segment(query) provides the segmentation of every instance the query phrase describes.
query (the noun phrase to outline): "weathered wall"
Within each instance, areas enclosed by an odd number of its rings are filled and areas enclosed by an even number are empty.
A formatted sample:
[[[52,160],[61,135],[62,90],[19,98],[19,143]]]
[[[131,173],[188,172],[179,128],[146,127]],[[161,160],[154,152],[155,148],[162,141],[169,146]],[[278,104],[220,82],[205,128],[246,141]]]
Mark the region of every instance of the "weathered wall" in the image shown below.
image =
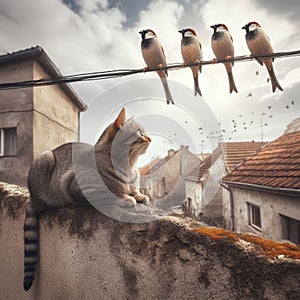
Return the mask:
[[[282,240],[282,223],[280,219],[280,215],[286,216],[300,221],[300,201],[299,197],[292,197],[244,189],[236,188],[232,187],[234,205],[235,227],[236,232],[248,232],[250,231],[257,234],[262,234],[273,239],[278,240]],[[261,231],[257,230],[249,225],[248,224],[247,202],[256,205],[260,207],[262,227]]]
[[[196,167],[200,163],[200,159],[189,151],[187,146],[182,146],[179,150],[175,152],[170,151],[164,161],[165,162],[158,167],[154,165],[152,172],[146,175],[141,177],[141,186],[144,187],[143,191],[152,199],[165,208],[170,208],[170,207],[182,204],[185,198],[185,184],[184,177]],[[164,196],[168,195],[168,197]]]
[[[33,88],[25,88],[27,89],[9,90],[4,90],[0,91],[0,128],[17,128],[17,156],[9,157],[0,157],[0,180],[25,186],[27,185],[26,177],[33,158],[32,131],[33,106],[32,102]],[[28,80],[32,80],[32,61],[29,60],[24,62],[18,62],[14,64],[4,65],[0,65],[0,83]]]
[[[16,184],[23,186],[27,186],[27,176],[31,163],[42,151],[52,149],[63,143],[77,141],[79,128],[79,109],[74,104],[67,94],[63,91],[59,85],[53,86],[0,91],[0,129],[17,127],[17,156],[8,157],[10,156],[0,157],[0,180],[3,181]],[[21,81],[44,78],[49,76],[42,68],[38,62],[32,59],[28,59],[14,63],[6,64],[0,66],[0,83]]]
[[[78,140],[78,133],[79,109],[74,104],[67,94],[63,91],[59,85],[50,86],[35,88],[33,95],[33,105],[35,110],[33,123],[34,149],[34,158],[43,151],[54,148],[61,144],[68,142],[73,142]],[[33,79],[45,78],[49,76],[42,68],[38,62],[34,60],[33,69]]]
[[[34,284],[27,294],[23,290],[23,237],[24,203],[27,197],[26,191],[14,186],[0,185],[0,242],[1,246],[0,259],[0,299],[138,299],[288,299],[300,299],[300,261],[289,259],[278,259],[272,260],[265,257],[255,255],[248,242],[234,242],[225,238],[215,240],[205,234],[192,231],[201,224],[176,217],[166,217],[156,222],[137,224],[117,222],[101,214],[92,208],[71,208],[57,209],[40,217],[40,264]]]

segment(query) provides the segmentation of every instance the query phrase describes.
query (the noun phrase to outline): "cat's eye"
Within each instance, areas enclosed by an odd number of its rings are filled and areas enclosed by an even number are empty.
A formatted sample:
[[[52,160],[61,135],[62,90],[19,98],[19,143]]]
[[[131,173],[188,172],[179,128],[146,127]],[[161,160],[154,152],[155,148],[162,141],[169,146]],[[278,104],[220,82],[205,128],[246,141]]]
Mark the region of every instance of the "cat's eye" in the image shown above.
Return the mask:
[[[138,129],[137,132],[138,135],[142,137],[144,135],[140,129]]]

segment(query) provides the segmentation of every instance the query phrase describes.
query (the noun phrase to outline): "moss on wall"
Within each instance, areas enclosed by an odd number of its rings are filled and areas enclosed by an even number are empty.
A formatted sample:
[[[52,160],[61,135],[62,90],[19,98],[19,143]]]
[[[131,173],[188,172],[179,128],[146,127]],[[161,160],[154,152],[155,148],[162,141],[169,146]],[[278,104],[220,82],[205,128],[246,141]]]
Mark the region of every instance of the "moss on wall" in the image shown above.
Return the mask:
[[[0,298],[33,299],[205,299],[300,299],[300,269],[299,248],[289,243],[278,243],[248,234],[237,234],[217,228],[208,228],[188,218],[173,216],[160,218],[156,221],[136,224],[117,221],[106,216],[91,207],[66,207],[50,211],[40,216],[40,261],[33,287],[29,292],[25,293],[22,288],[23,260],[23,234],[24,208],[28,194],[26,190],[0,183],[0,222],[2,229],[0,236],[2,251],[0,255]]]

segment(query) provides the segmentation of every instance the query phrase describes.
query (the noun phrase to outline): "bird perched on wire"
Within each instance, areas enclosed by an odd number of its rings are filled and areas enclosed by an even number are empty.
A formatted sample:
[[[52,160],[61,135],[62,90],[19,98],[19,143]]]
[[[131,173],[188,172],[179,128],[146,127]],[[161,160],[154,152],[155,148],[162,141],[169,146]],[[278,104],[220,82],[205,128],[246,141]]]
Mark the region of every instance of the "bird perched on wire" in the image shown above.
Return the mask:
[[[266,33],[263,30],[260,25],[256,22],[250,22],[241,28],[246,30],[246,34],[245,36],[247,45],[252,55],[259,55],[270,54],[274,53],[270,40]],[[284,90],[280,85],[277,79],[274,71],[273,64],[274,58],[258,58],[256,59],[261,65],[265,65],[269,74],[272,86],[272,91],[275,92],[276,88],[282,91]]]
[[[213,28],[214,32],[211,38],[211,44],[214,54],[218,60],[223,59],[229,59],[233,57],[234,55],[234,49],[233,40],[231,35],[226,25],[222,24],[216,24],[209,27]],[[226,68],[227,73],[229,82],[230,93],[234,92],[238,93],[233,76],[232,70],[233,62],[226,62],[224,64]]]
[[[159,67],[161,68],[166,66],[166,59],[163,48],[155,32],[151,29],[147,29],[139,32],[142,38],[141,45],[142,54],[145,62],[147,66],[145,69],[153,69]],[[162,82],[167,100],[167,104],[171,103],[174,104],[174,102],[170,92],[166,77],[167,77],[167,70],[160,70],[156,71],[160,78]]]
[[[183,63],[184,65],[192,63],[199,63],[201,62],[203,57],[202,50],[202,46],[196,33],[194,29],[190,28],[185,28],[187,29],[182,29],[177,32],[182,33],[181,48],[182,57],[184,61]],[[190,67],[192,71],[194,80],[194,93],[195,97],[198,93],[201,96],[203,96],[199,87],[198,77],[198,73],[202,71],[201,65],[197,66],[192,66]]]

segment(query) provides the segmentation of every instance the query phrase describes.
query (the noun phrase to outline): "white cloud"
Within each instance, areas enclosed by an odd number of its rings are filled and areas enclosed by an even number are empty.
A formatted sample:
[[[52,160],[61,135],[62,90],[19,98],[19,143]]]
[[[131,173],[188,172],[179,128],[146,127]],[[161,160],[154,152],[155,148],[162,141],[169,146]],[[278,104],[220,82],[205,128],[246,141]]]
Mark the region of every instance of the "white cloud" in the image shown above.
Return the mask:
[[[236,55],[250,54],[244,38],[245,32],[240,28],[246,23],[252,20],[258,21],[269,35],[276,51],[295,50],[299,45],[299,34],[292,21],[277,14],[271,14],[255,2],[248,0],[242,1],[234,0],[228,5],[222,0],[196,1],[170,1],[154,0],[136,16],[136,20],[130,28],[126,26],[127,17],[120,7],[109,7],[107,0],[92,0],[80,1],[78,14],[58,0],[41,1],[37,0],[2,0],[0,10],[0,27],[5,29],[0,32],[0,48],[2,53],[14,51],[37,45],[42,46],[64,75],[70,74],[126,68],[140,68],[145,66],[141,53],[139,31],[144,28],[151,28],[156,32],[164,47],[168,63],[182,62],[180,47],[181,36],[177,31],[184,26],[194,26],[201,40],[203,47],[205,60],[210,60],[213,56],[210,44],[212,32],[210,25],[220,22],[227,24],[233,36]],[[260,100],[267,96],[267,100],[262,103],[275,101],[270,86],[266,81],[268,75],[265,67],[261,67],[256,61],[235,64],[233,71],[239,94],[229,94],[228,79],[223,65],[204,66],[200,79],[200,86],[204,96],[190,99],[187,101],[206,101],[222,123],[227,124],[241,111],[264,109]],[[295,89],[289,88],[299,82],[299,64],[295,63],[296,57],[289,60],[276,60],[275,65],[276,73],[286,92],[279,95],[282,102],[295,93]],[[121,78],[107,81],[77,83],[73,85],[86,103],[110,86],[128,79]],[[193,84],[191,71],[187,69],[169,72],[169,81],[174,80],[189,87],[192,94]],[[158,77],[155,73],[150,73],[133,76],[129,78],[145,78]],[[252,99],[245,97],[250,90],[253,95]],[[286,123],[288,114],[281,122]],[[152,88],[162,89],[161,85]],[[259,76],[254,75],[258,69]]]

